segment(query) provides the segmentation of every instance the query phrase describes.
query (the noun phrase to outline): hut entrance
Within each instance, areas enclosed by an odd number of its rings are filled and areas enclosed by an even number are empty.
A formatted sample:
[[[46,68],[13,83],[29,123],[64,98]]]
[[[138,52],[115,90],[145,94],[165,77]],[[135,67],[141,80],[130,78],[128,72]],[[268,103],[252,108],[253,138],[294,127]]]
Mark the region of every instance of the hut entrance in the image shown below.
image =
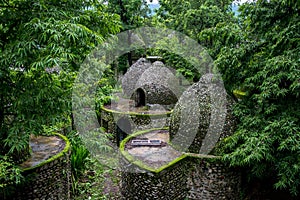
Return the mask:
[[[116,130],[117,136],[117,145],[119,146],[121,141],[127,137],[132,131],[131,125],[129,119],[125,117],[120,118],[117,122],[117,126]]]
[[[146,99],[144,91],[140,88],[139,87],[136,91],[135,102],[135,106],[137,107],[141,107],[146,105]]]

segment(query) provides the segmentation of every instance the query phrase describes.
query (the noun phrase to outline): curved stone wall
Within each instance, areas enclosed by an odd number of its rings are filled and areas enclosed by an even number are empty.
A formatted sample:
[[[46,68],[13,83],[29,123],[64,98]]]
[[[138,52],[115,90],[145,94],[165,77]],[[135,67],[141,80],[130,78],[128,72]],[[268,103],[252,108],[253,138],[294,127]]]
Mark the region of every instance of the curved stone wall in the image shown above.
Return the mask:
[[[187,195],[187,183],[186,174],[188,174],[188,160],[185,158],[176,163],[169,167],[159,172],[154,172],[148,171],[136,165],[131,166],[131,169],[123,169],[121,179],[121,193],[124,200],[138,200],[142,199],[157,200],[162,200],[160,199],[169,200],[183,200]],[[122,166],[127,166],[131,164],[127,160],[123,160]],[[128,172],[125,170],[129,170]]]
[[[240,199],[241,191],[241,175],[239,170],[234,168],[230,168],[227,164],[223,162],[219,156],[185,153],[157,169],[151,167],[142,160],[130,154],[131,149],[126,150],[125,146],[129,147],[129,140],[138,136],[144,138],[150,132],[154,130],[146,130],[135,133],[127,138],[121,143],[120,150],[121,152],[120,163],[122,167],[121,192],[123,199],[147,199],[151,200],[154,199],[183,200],[187,199],[196,200],[202,199],[209,200],[217,200],[221,199],[236,200]],[[147,150],[146,156],[153,157]],[[166,156],[163,152],[160,156]]]
[[[187,194],[188,199],[195,200],[203,199],[210,200],[219,200],[224,199],[233,200],[237,200],[241,199],[241,174],[239,170],[234,168],[231,168],[227,165],[220,160],[222,159],[204,157],[198,156],[200,157],[192,157],[190,161],[190,174],[187,179],[188,195]]]
[[[60,153],[33,167],[24,169],[22,173],[25,178],[25,182],[23,184],[15,186],[15,190],[12,196],[6,197],[5,196],[4,200],[64,200],[70,200],[71,169],[70,162],[70,144],[68,140],[65,136],[58,134],[54,134],[62,139],[65,143],[65,147]]]
[[[161,114],[144,114],[125,112],[121,112],[101,107],[100,109],[100,113],[99,120],[100,126],[105,128],[107,133],[109,133],[113,135],[113,142],[119,143],[118,142],[117,133],[117,129],[118,122],[120,118],[125,119],[130,123],[129,128],[130,126],[130,131],[128,132],[132,133],[139,130],[144,130],[152,128],[160,128],[164,127],[168,125],[168,119],[171,114],[171,112],[165,112]],[[125,125],[124,124],[122,129],[122,124],[120,128],[124,131],[126,131]]]
[[[180,160],[176,163],[158,173],[150,172],[133,164],[128,172],[122,170],[121,185],[121,193],[124,200],[138,199],[147,199],[151,200],[154,199],[183,200],[187,199],[194,200],[199,200],[203,199],[208,200],[239,200],[241,195],[241,175],[238,169],[230,168],[219,159],[213,159],[199,156],[198,158],[188,156],[184,159]],[[129,166],[131,163],[122,161],[125,166]]]

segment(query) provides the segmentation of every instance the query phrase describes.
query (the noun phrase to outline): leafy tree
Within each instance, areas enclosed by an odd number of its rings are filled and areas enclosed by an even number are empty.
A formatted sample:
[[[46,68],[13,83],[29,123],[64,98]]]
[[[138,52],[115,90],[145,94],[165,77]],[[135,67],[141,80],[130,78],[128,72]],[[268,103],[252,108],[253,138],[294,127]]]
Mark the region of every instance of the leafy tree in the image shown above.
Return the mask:
[[[107,7],[108,12],[113,13],[120,15],[121,20],[122,24],[122,31],[126,31],[129,30],[145,25],[145,23],[149,17],[150,11],[146,0],[107,0],[103,2],[106,2],[108,6],[108,9]],[[119,59],[119,67],[121,71],[126,72],[126,68],[127,68],[129,64],[130,67],[133,63],[132,58],[133,54],[132,52],[128,52],[126,56],[121,56]],[[128,45],[130,45],[131,44],[132,36],[130,32],[128,32]]]
[[[203,0],[199,1],[193,0],[192,1],[188,0],[159,0],[161,6],[158,12],[158,19],[162,21],[168,28],[176,30],[183,33],[192,38],[207,48],[211,49],[212,45],[209,40],[204,39],[200,34],[207,29],[211,29],[221,23],[234,23],[235,21],[233,14],[230,7],[231,1],[227,0]],[[162,56],[167,64],[176,68],[178,72],[182,73],[185,77],[191,80],[195,81],[199,80],[201,75],[187,60],[183,60],[180,56],[172,54],[173,53],[162,51],[158,51],[158,54],[162,54]],[[214,55],[210,55],[215,59]]]
[[[223,74],[225,84],[228,90],[239,89],[247,94],[236,106],[235,113],[240,121],[237,132],[226,141],[227,153],[225,159],[235,166],[245,166],[250,169],[249,174],[258,177],[273,177],[276,189],[289,189],[292,194],[298,194],[300,181],[300,161],[299,157],[300,149],[300,104],[299,100],[300,90],[300,62],[299,58],[300,46],[300,22],[299,13],[300,5],[298,1],[261,0],[254,3],[242,5],[240,9],[240,24],[230,27],[225,25],[216,28],[216,34],[211,34],[218,38],[216,42],[225,46],[219,50],[216,63]]]
[[[9,153],[19,160],[24,152],[28,152],[29,133],[40,134],[43,130],[43,126],[50,126],[59,121],[63,121],[71,115],[71,93],[72,83],[76,75],[76,71],[88,53],[109,35],[119,31],[119,16],[104,12],[104,5],[95,0],[77,1],[62,1],[52,0],[48,1],[18,0],[11,1],[7,0],[1,0],[0,5],[0,117],[0,140],[1,154]]]

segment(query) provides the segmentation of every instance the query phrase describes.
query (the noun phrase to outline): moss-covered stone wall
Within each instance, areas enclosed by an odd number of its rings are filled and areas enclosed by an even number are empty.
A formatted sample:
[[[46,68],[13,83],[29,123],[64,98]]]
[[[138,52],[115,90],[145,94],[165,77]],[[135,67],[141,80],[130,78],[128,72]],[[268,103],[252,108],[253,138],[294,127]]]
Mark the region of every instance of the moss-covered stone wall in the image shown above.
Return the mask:
[[[71,169],[70,162],[70,146],[69,142],[66,137],[58,134],[65,142],[65,148],[61,152],[45,161],[31,168],[24,169],[22,173],[26,179],[24,183],[19,185],[15,187],[13,194],[8,197],[4,197],[4,200],[70,200]]]
[[[188,199],[195,200],[199,200],[203,199],[208,200],[219,200],[223,199],[232,200],[239,200],[241,195],[241,173],[236,169],[230,168],[219,159],[215,159],[202,157],[193,157],[187,156],[186,158],[178,160],[178,162],[163,170],[157,173],[148,171],[135,165],[123,160],[123,166],[127,166],[131,167],[122,171],[121,184],[121,193],[124,200],[144,199],[155,200],[155,199],[182,200]]]
[[[176,163],[169,167],[159,172],[146,171],[136,165],[130,165],[130,163],[124,159],[122,166],[130,166],[130,169],[122,169],[121,186],[121,192],[123,200],[138,200],[142,199],[147,200],[184,200],[188,193],[187,186],[187,176],[189,167],[188,166],[189,163],[187,158],[185,158],[180,160],[180,162]]]
[[[198,200],[202,199],[209,200],[217,200],[221,199],[236,200],[240,199],[241,191],[241,171],[235,168],[230,168],[227,164],[223,162],[220,156],[198,154],[192,153],[183,153],[180,157],[176,157],[168,163],[157,168],[150,167],[139,157],[135,157],[126,149],[126,145],[133,137],[145,135],[153,130],[145,130],[137,132],[123,140],[120,147],[121,154],[120,161],[120,166],[122,166],[121,188],[121,192],[124,200],[139,199],[156,199],[185,200],[185,199]],[[145,154],[151,156],[148,151]],[[160,156],[167,156],[163,154]]]
[[[117,124],[118,120],[122,118],[127,120],[130,124],[131,129],[131,133],[141,130],[145,130],[153,128],[160,128],[165,127],[168,125],[169,121],[169,117],[171,113],[172,112],[168,112],[161,114],[144,114],[125,112],[124,113],[112,110],[102,107],[100,110],[99,120],[100,126],[105,128],[107,132],[113,135],[113,139],[112,140],[117,143]]]

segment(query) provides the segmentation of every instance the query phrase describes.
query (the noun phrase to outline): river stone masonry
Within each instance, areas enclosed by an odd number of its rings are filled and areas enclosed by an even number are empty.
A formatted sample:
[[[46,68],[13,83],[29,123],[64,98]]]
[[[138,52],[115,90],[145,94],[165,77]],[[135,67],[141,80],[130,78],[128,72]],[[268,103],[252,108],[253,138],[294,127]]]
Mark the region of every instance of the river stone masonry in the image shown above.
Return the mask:
[[[48,159],[44,161],[31,167],[23,169],[22,173],[25,178],[25,183],[16,186],[12,196],[4,196],[4,200],[66,200],[70,200],[71,175],[70,156],[70,146],[69,142],[67,138],[59,134],[55,136],[50,136],[58,138],[63,146],[64,147],[58,151],[60,152],[52,156]],[[43,148],[43,143],[36,148],[38,150]],[[60,146],[56,147],[60,149]]]
[[[175,106],[170,119],[170,137],[173,145],[179,150],[186,152],[208,154],[210,154],[217,143],[224,138],[233,134],[235,129],[236,122],[231,111],[234,101],[226,93],[221,81],[215,78],[213,74],[205,74],[200,80],[200,81],[194,84],[185,91]]]

